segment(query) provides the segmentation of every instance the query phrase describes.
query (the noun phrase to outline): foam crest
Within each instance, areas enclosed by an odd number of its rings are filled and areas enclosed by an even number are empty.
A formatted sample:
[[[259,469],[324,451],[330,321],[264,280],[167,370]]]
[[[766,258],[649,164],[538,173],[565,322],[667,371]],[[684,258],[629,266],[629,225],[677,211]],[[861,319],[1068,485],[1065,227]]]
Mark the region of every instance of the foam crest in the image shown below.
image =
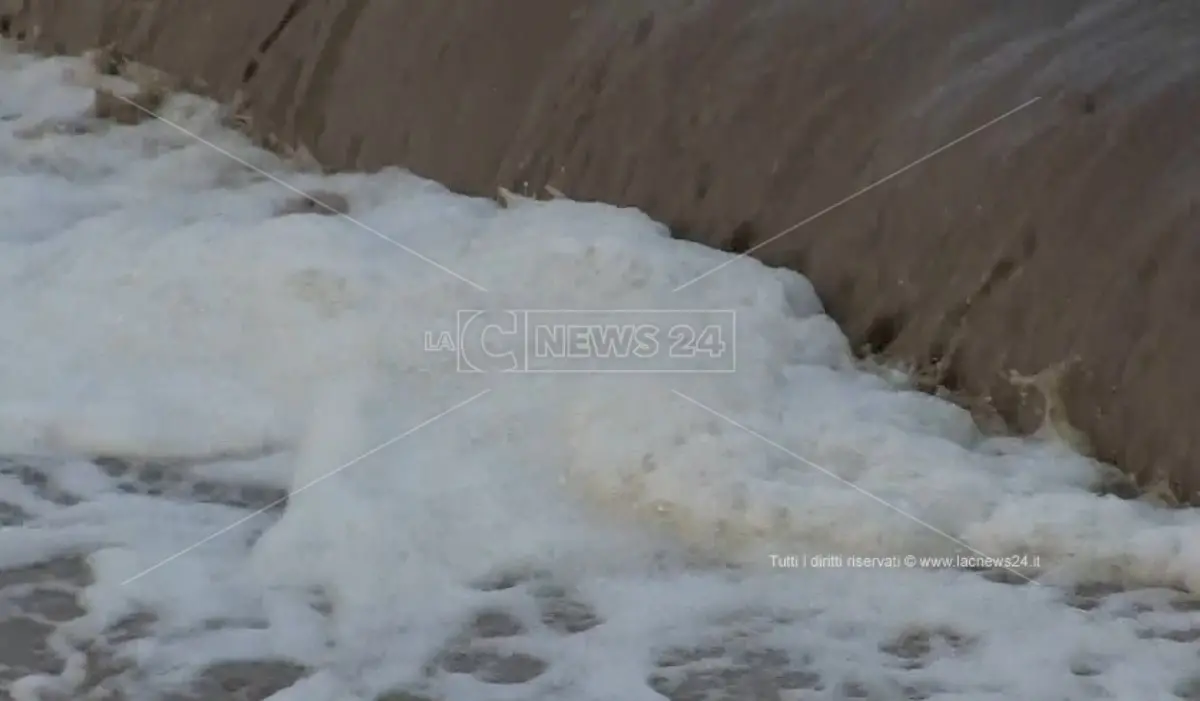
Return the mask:
[[[56,563],[86,612],[55,630],[52,645],[74,660],[63,669],[18,682],[17,698],[104,691],[97,677],[151,699],[250,661],[273,660],[277,699],[370,699],[394,689],[450,699],[687,699],[707,687],[736,698],[1102,698],[1168,698],[1194,672],[1196,615],[1185,606],[1200,585],[1196,513],[1094,495],[1099,465],[1048,442],[983,436],[964,410],[862,369],[805,277],[742,257],[679,293],[675,289],[731,259],[730,255],[678,240],[640,211],[588,202],[466,199],[403,171],[331,176],[299,172],[220,126],[215,105],[176,95],[162,109],[172,122],[303,189],[343,193],[354,219],[283,212],[295,194],[163,122],[121,127],[87,120],[88,88],[61,78],[76,63],[0,54],[0,125],[0,329],[0,452],[0,504],[15,514],[0,532],[0,590],[13,568]],[[735,373],[587,374],[464,372],[460,356],[427,348],[428,339],[455,338],[465,309],[492,316],[532,309],[667,313],[704,325],[734,315]],[[945,555],[965,545],[990,555],[1040,557],[1042,585],[1013,586],[961,571],[772,568],[772,555]],[[1078,601],[1096,582],[1130,591]],[[106,666],[92,645],[135,667]],[[510,336],[496,348],[525,352]]]

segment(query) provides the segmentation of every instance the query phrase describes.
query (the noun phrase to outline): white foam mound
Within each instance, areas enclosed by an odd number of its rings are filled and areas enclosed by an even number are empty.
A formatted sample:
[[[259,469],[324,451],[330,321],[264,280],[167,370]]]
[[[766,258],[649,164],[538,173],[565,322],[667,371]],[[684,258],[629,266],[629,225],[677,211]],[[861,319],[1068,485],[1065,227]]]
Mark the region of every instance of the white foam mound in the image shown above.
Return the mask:
[[[138,648],[137,660],[167,685],[212,660],[281,655],[325,670],[285,698],[367,698],[393,685],[422,680],[454,698],[651,699],[655,657],[667,647],[753,639],[807,661],[829,695],[856,683],[874,698],[898,698],[914,685],[951,698],[1165,698],[1194,661],[1195,650],[1176,642],[1140,638],[1124,611],[1080,612],[1064,605],[1056,586],[1010,587],[956,571],[771,568],[773,555],[947,555],[968,547],[989,555],[1039,559],[1048,581],[1068,585],[1085,579],[1200,590],[1196,514],[1093,495],[1097,465],[1054,444],[981,436],[964,410],[861,371],[805,278],[743,258],[677,293],[675,289],[730,259],[729,255],[670,238],[665,228],[636,210],[566,200],[494,202],[462,197],[403,172],[325,177],[294,172],[217,126],[213,105],[180,95],[164,108],[167,119],[300,187],[344,192],[354,218],[274,214],[292,193],[164,122],[21,139],[17,132],[48,119],[73,119],[87,106],[88,92],[60,80],[67,62],[4,55],[0,73],[0,128],[0,330],[0,454],[108,455],[133,459],[271,457],[217,468],[226,480],[281,483],[295,491],[278,522],[261,515],[148,573],[144,572],[248,514],[245,510],[131,495],[88,466],[43,471],[84,502],[58,506],[11,481],[0,482],[0,495],[37,519],[0,532],[0,567],[96,548],[88,617],[73,634],[90,635],[132,611],[151,610],[160,617],[157,641]],[[729,373],[469,373],[455,353],[427,349],[429,339],[455,338],[465,309],[502,321],[511,310],[623,310],[624,317],[665,326],[736,317],[736,367]],[[513,691],[456,674],[427,675],[430,659],[480,606],[506,606],[530,622],[514,648],[548,662],[548,671]],[[602,624],[565,638],[539,623],[528,588],[484,592],[479,580],[519,571],[541,573],[586,599]],[[906,632],[944,629],[972,644],[917,670],[895,666],[886,644]],[[220,617],[256,622],[237,634],[204,627]],[[334,605],[328,622],[306,606],[314,590]]]

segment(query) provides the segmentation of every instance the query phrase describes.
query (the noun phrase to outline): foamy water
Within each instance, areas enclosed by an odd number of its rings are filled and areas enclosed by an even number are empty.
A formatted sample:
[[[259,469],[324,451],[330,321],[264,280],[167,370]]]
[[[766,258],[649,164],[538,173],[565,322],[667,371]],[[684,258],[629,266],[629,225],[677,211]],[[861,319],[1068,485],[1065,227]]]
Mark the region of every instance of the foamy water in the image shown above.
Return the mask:
[[[128,126],[86,123],[92,90],[63,78],[75,61],[3,55],[0,77],[0,456],[0,500],[18,516],[0,530],[0,569],[85,557],[91,581],[77,590],[82,616],[57,624],[49,645],[61,666],[14,682],[15,698],[168,698],[214,664],[275,659],[304,671],[275,701],[395,698],[598,701],[712,699],[1172,699],[1197,693],[1198,516],[1093,494],[1101,467],[1054,443],[985,437],[963,410],[860,367],[804,277],[741,259],[677,293],[673,290],[729,259],[729,255],[669,238],[666,228],[635,210],[571,201],[497,203],[464,197],[404,172],[329,176],[301,173],[219,126],[212,103],[178,95],[163,110],[173,123],[302,189],[345,193],[354,218],[277,213],[295,194],[165,122]],[[427,340],[457,329],[460,310],[728,310],[736,314],[735,373],[467,373],[455,353],[427,350]],[[951,569],[773,568],[773,557],[949,555],[1018,556],[1032,582]],[[2,616],[25,616],[16,601],[31,585],[14,584],[3,593]],[[21,137],[49,119],[89,126]],[[266,508],[282,490],[296,490],[284,508]],[[674,319],[716,319],[709,313],[678,311]],[[99,646],[112,672],[98,682]]]

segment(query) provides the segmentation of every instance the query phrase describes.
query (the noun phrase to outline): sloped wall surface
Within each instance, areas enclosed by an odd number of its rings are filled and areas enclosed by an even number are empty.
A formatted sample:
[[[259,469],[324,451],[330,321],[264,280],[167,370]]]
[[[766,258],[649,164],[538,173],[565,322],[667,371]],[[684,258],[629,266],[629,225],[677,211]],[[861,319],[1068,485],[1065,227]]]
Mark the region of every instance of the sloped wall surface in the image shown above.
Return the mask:
[[[1041,420],[1043,400],[1010,380],[1010,370],[1029,375],[1067,361],[1060,385],[1065,415],[1090,438],[1098,457],[1121,465],[1145,483],[1169,476],[1177,494],[1190,497],[1200,491],[1200,368],[1200,6],[1191,0],[755,0],[0,0],[2,30],[44,51],[77,52],[105,44],[183,78],[219,100],[245,95],[255,128],[309,148],[327,167],[373,169],[396,163],[467,193],[493,194],[497,185],[534,192],[549,183],[573,197],[638,206],[686,237],[798,269],[810,277],[851,339],[891,358],[915,363],[931,381],[992,406],[1017,430],[1033,430]],[[882,179],[889,180],[778,238],[773,237]]]

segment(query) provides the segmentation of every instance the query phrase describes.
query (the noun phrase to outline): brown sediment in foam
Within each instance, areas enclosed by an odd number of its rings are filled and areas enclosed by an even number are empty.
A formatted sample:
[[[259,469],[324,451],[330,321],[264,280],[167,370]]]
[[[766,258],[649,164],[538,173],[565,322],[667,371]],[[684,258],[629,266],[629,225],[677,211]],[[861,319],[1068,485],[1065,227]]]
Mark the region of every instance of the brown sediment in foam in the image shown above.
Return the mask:
[[[1050,426],[1068,426],[1102,458],[1186,501],[1198,493],[1200,374],[1193,356],[1200,337],[1200,144],[1193,125],[1200,110],[1200,8],[1188,0],[1064,0],[1052,3],[934,0],[858,3],[665,0],[612,3],[559,0],[500,3],[375,0],[212,0],[202,3],[130,0],[10,0],[0,3],[0,30],[36,50],[76,54],[97,47],[177,76],[183,86],[238,106],[239,123],[269,145],[309,152],[326,168],[371,170],[397,164],[469,194],[564,192],[573,197],[637,206],[685,237],[797,269],[809,277],[854,346],[916,369],[923,380],[1029,434],[1043,424],[1049,395],[1019,381],[1076,358],[1056,379]],[[771,238],[937,150],[930,158],[776,240]],[[955,141],[1009,112],[1009,116],[961,141]]]

